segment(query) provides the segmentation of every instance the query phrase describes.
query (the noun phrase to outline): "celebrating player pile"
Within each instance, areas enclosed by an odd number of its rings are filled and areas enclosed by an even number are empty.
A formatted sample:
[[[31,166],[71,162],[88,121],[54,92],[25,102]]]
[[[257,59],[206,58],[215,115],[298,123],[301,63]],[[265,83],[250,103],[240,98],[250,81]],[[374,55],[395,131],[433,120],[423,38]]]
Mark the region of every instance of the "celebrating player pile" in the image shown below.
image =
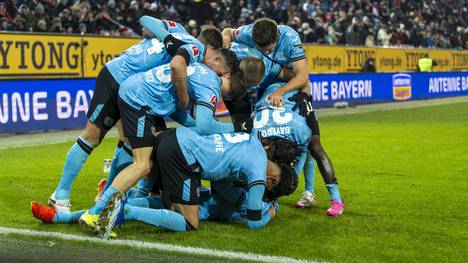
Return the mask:
[[[88,122],[86,128],[68,153],[59,184],[49,199],[49,207],[32,201],[32,215],[46,223],[81,223],[105,238],[114,237],[113,228],[125,221],[134,220],[175,231],[197,230],[200,220],[221,220],[244,221],[250,229],[263,228],[276,214],[279,197],[291,194],[297,187],[297,176],[308,157],[305,168],[305,190],[302,197],[297,203],[298,208],[312,207],[316,202],[314,194],[314,163],[310,157],[316,160],[330,195],[331,205],[326,214],[339,217],[344,208],[332,165],[320,142],[319,129],[315,111],[312,109],[306,59],[298,34],[288,26],[279,26],[271,19],[259,19],[253,24],[234,29],[225,29],[222,34],[217,28],[209,28],[202,31],[197,39],[190,36],[180,24],[145,16],[140,19],[146,38],[106,64],[97,78],[95,90],[88,113]],[[96,202],[90,209],[70,212],[70,192],[73,181],[94,148],[98,146],[107,132],[116,122],[121,138],[114,154],[109,177],[101,185]],[[215,107],[222,97],[231,115],[232,124],[219,122],[214,119]],[[174,129],[166,129],[164,117],[169,117],[186,127]],[[211,181],[211,188],[201,187],[201,180]]]

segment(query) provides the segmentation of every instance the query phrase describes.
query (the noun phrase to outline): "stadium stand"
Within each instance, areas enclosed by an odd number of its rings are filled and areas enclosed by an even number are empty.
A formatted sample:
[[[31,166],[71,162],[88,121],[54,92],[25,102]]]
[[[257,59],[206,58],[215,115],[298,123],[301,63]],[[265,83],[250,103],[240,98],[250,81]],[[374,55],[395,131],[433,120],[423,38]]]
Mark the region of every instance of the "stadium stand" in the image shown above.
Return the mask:
[[[141,32],[138,22],[139,16],[148,15],[180,21],[186,24],[191,34],[196,35],[204,25],[214,25],[220,28],[235,27],[251,23],[256,19],[262,17],[271,17],[281,24],[286,24],[298,31],[304,43],[364,45],[369,46],[405,46],[468,49],[468,2],[457,0],[436,1],[432,0],[417,1],[401,0],[360,0],[354,1],[320,0],[274,0],[270,1],[262,0],[233,1],[229,0],[208,1],[200,0],[168,0],[164,1],[128,0],[121,1],[113,0],[0,0],[0,18],[2,31],[21,31],[67,33],[78,33],[121,36],[138,36]]]

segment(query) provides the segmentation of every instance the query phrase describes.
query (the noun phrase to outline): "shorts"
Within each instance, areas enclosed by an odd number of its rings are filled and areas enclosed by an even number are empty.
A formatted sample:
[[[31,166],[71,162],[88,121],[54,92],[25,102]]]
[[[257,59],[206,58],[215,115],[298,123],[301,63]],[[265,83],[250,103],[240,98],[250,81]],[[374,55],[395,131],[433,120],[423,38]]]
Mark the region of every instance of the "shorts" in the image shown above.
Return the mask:
[[[139,110],[135,109],[119,97],[118,100],[118,108],[119,106],[123,126],[124,136],[128,138],[130,144],[133,149],[138,148],[149,147],[153,147],[155,138],[160,131],[167,129],[164,119],[161,117],[156,117],[148,114],[147,111],[148,109],[144,107]]]
[[[176,134],[176,129],[170,129],[157,136],[155,144],[155,150],[153,153],[153,160],[154,162],[152,174],[154,177],[156,183],[165,196],[167,196],[172,203],[191,205],[199,205],[199,194],[201,183],[199,173],[198,174],[199,167],[198,163],[189,165],[186,160],[180,148]]]
[[[247,120],[251,118],[252,108],[253,105],[251,96],[246,95],[242,99],[228,100],[224,100],[224,103],[229,112],[230,115],[233,122],[242,122]]]
[[[120,118],[120,114],[118,106],[118,97],[119,85],[109,71],[105,65],[99,73],[95,83],[95,87],[94,91],[87,114],[88,120],[93,123],[99,128],[107,130],[111,129]]]

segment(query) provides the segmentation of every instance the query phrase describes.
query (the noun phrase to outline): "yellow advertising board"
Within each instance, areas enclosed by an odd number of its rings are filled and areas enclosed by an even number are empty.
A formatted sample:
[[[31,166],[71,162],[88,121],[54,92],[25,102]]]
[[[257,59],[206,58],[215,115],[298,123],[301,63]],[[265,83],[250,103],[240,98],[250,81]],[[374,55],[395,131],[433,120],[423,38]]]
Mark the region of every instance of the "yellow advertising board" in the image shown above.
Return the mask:
[[[0,33],[0,79],[51,78],[92,78],[96,77],[104,64],[140,40],[136,38],[66,35],[15,33]],[[432,57],[437,63],[433,71],[468,71],[468,50],[452,50],[397,48],[346,46],[304,45],[310,73],[334,73],[359,72],[366,60],[374,57],[378,72],[415,72],[418,61],[421,57]]]
[[[116,56],[139,40],[134,38],[92,37],[40,34],[32,34],[0,33],[0,78],[69,78],[96,77],[103,64]]]
[[[309,66],[309,72],[314,73],[345,72],[359,72],[367,58],[374,58],[376,64],[377,72],[412,72],[416,71],[418,60],[423,57],[429,57],[435,60],[438,64],[432,69],[435,71],[468,71],[468,50],[452,50],[430,49],[408,48],[390,48],[378,47],[374,48],[354,46],[335,46],[313,45],[303,45],[306,52]],[[333,67],[332,61],[341,61],[340,67]]]

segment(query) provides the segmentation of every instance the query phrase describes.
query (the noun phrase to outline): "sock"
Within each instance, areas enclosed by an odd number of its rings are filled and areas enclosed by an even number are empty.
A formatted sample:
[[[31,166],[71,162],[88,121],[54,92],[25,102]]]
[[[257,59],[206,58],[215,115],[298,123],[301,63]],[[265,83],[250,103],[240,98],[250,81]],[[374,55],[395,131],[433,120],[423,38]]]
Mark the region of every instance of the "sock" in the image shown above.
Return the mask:
[[[86,212],[86,210],[79,210],[81,211],[69,212],[61,212],[57,211],[53,219],[53,222],[56,223],[77,223],[82,214]]]
[[[102,195],[94,206],[90,208],[89,213],[94,215],[95,214],[100,214],[102,210],[106,207],[111,198],[114,193],[118,192],[119,191],[112,186],[110,186]]]
[[[148,208],[157,209],[164,209],[164,206],[159,196],[146,196],[148,197],[140,198],[135,198],[127,199],[127,205],[131,205],[132,206]]]
[[[309,153],[307,153],[307,157],[305,162],[304,171],[305,184],[305,188],[304,190],[309,192],[314,193],[314,189],[315,171],[315,161]]]
[[[342,202],[338,187],[338,184],[326,184],[327,190],[328,188],[329,196],[329,197],[331,201],[336,200],[340,200],[338,201]]]
[[[120,172],[121,171],[129,165],[133,163],[133,158],[131,153],[131,147],[127,144],[123,144],[123,142],[119,141],[119,143],[116,148],[114,152],[113,161],[112,159],[111,167],[104,190],[105,191],[112,183],[115,178]]]
[[[144,177],[138,181],[137,188],[137,192],[135,196],[136,198],[148,196],[149,192],[151,191],[153,186],[153,182],[152,177],[146,176]]]
[[[185,218],[180,214],[176,212],[170,210],[162,209],[152,209],[148,208],[136,207],[129,205],[125,205],[125,220],[131,220],[143,222],[149,224],[174,231],[180,232],[184,232],[187,228]]]
[[[60,200],[61,199],[69,199],[71,187],[74,180],[91,153],[93,149],[93,145],[80,136],[75,144],[71,147],[69,151],[63,168],[62,175],[61,179],[55,191],[55,197]]]

